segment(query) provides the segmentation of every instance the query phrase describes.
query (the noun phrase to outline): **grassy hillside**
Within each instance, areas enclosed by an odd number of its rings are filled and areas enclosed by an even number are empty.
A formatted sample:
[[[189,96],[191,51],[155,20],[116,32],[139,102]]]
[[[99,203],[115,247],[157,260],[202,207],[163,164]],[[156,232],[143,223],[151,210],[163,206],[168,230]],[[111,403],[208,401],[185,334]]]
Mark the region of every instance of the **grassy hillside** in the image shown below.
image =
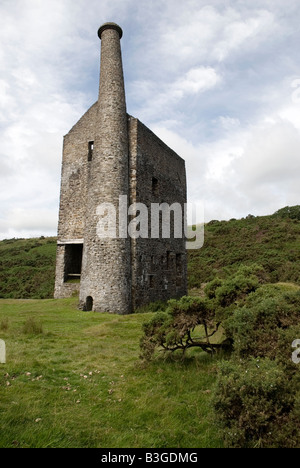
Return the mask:
[[[288,208],[281,210],[274,215],[262,217],[248,217],[247,219],[226,221],[213,221],[206,225],[204,247],[197,251],[190,251],[188,268],[189,274],[189,288],[200,288],[202,283],[206,283],[218,276],[223,278],[236,271],[241,264],[249,265],[254,262],[263,266],[268,274],[267,280],[271,282],[289,282],[300,283],[300,207],[294,207],[294,209]]]
[[[216,379],[215,360],[202,353],[197,353],[197,360],[191,352],[183,363],[181,356],[172,360],[159,359],[146,367],[139,362],[139,343],[142,332],[141,325],[145,320],[145,315],[116,316],[107,314],[96,314],[77,311],[77,299],[62,300],[0,300],[0,338],[5,340],[7,349],[7,364],[0,366],[0,447],[85,447],[120,448],[128,447],[165,448],[221,447],[223,442],[218,438],[211,403],[211,391]]]
[[[212,221],[205,226],[205,240],[203,249],[189,252],[189,289],[200,287],[217,276],[225,277],[236,271],[241,264],[250,264],[255,262],[264,266],[268,274],[267,280],[271,282],[289,282],[300,283],[300,206],[281,209],[273,216],[257,217],[248,217],[247,219],[226,221]],[[53,297],[56,247],[56,238],[18,240],[14,239],[0,242],[0,298],[49,298]]]
[[[41,299],[53,297],[55,266],[56,244],[56,238],[41,238],[39,239],[17,239],[5,240],[0,242],[0,298],[41,298]]]

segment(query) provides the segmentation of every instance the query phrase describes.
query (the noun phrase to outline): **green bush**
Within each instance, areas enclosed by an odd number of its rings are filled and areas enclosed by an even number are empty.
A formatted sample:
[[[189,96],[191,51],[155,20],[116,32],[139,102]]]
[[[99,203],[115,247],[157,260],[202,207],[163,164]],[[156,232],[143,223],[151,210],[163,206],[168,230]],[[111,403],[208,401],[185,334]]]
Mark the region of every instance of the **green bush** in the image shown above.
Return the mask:
[[[236,274],[231,278],[225,281],[221,286],[217,288],[215,292],[215,296],[219,305],[223,307],[226,307],[232,304],[236,301],[246,296],[250,293],[256,290],[259,286],[259,281],[258,277],[254,274],[255,270],[254,268],[246,267],[241,267]]]
[[[262,266],[255,264],[248,266],[243,265],[238,268],[237,272],[231,275],[226,279],[224,280],[217,278],[210,282],[205,289],[205,294],[211,299],[216,299],[216,304],[221,307],[225,308],[245,298],[249,294],[257,289],[262,284],[265,272]]]
[[[300,220],[300,206],[298,205],[296,206],[290,207],[288,206],[277,211],[274,215],[275,216],[282,218],[287,218],[291,219]]]
[[[238,363],[234,362],[225,362],[220,365],[219,377],[214,396],[213,404],[221,427],[226,447],[238,448],[277,448],[281,447],[292,448],[299,447],[300,441],[300,395],[291,381],[287,377],[284,371],[276,362],[267,359],[252,359],[247,362]]]
[[[173,352],[179,350],[184,352],[188,349],[195,347],[199,348],[210,353],[223,346],[220,344],[212,344],[209,339],[218,331],[220,324],[215,322],[215,315],[212,307],[212,303],[204,298],[186,296],[178,300],[172,300],[168,301],[168,307],[166,311],[157,313],[152,319],[143,325],[144,334],[140,344],[142,352],[141,358],[148,360],[152,358],[156,349]],[[199,326],[203,327],[202,332],[203,336],[199,337],[194,335],[194,330]]]
[[[239,358],[251,357],[268,357],[272,359],[277,358],[279,342],[281,336],[280,332],[300,323],[300,290],[288,291],[282,287],[273,285],[264,285],[255,292],[247,297],[244,305],[235,309],[233,313],[223,324],[227,337],[233,339],[235,352]]]
[[[296,339],[300,339],[300,289],[285,286],[263,285],[238,304],[223,324],[227,337],[233,339],[234,353],[232,361],[223,363],[220,368],[214,399],[214,405],[222,430],[227,447],[284,447],[288,448],[299,447],[300,443],[300,367],[292,361],[292,344]]]

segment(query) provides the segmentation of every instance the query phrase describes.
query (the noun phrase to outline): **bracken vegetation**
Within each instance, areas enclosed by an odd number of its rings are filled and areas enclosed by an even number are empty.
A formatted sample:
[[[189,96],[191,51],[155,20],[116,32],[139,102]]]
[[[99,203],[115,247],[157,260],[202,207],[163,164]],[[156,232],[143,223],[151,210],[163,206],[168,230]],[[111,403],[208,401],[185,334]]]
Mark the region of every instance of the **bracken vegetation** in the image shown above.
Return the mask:
[[[273,283],[280,282],[291,282],[300,283],[300,206],[284,208],[271,216],[259,217],[250,216],[243,220],[219,221],[212,221],[205,226],[205,241],[202,250],[190,251],[188,267],[190,288],[200,288],[203,283],[208,283],[216,277],[225,278],[236,272],[240,265],[251,265],[254,261],[265,269],[268,280]]]

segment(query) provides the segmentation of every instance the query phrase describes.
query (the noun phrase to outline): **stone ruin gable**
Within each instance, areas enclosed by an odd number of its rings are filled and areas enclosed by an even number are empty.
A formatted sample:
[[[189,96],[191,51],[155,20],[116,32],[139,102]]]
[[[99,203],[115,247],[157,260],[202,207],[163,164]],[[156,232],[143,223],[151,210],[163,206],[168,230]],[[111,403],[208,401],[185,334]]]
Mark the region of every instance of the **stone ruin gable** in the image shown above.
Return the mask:
[[[150,130],[138,120],[129,115],[130,180],[130,203],[136,202],[144,203],[150,211],[151,203],[180,203],[183,209],[186,198],[186,183],[185,162]],[[133,309],[148,303],[163,300],[180,297],[187,294],[187,276],[185,239],[151,239],[149,231],[149,239],[132,239],[131,254],[132,276],[132,293]]]
[[[72,128],[64,138],[61,183],[60,207],[59,214],[58,239],[56,263],[55,298],[66,298],[71,297],[73,293],[78,293],[80,288],[80,282],[66,282],[68,273],[75,269],[80,269],[76,264],[74,269],[72,264],[69,260],[71,249],[75,249],[76,257],[80,256],[83,243],[85,224],[85,213],[86,207],[87,187],[89,176],[89,142],[94,141],[96,118],[98,109],[96,102],[80,119]]]
[[[94,141],[97,112],[97,101],[72,128],[64,138],[61,184],[61,191],[59,221],[58,240],[62,241],[66,239],[83,239],[84,235],[86,198],[87,194],[87,186],[90,174],[89,173],[90,167],[88,159],[89,153],[89,143]]]

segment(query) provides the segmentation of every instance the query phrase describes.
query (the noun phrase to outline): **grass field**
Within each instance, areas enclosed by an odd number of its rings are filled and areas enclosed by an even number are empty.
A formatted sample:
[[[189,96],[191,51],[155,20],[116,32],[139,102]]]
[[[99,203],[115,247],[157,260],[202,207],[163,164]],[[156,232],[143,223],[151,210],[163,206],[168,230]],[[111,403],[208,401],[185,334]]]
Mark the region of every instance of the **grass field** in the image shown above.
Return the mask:
[[[5,340],[7,348],[7,364],[0,366],[0,447],[41,447],[162,448],[219,447],[223,444],[218,437],[211,405],[211,392],[216,376],[216,361],[203,353],[193,352],[183,362],[179,356],[167,361],[162,357],[144,367],[139,360],[139,343],[142,323],[149,318],[149,314],[137,314],[128,316],[88,313],[77,310],[77,299],[59,300],[7,300],[0,300],[0,339]]]

